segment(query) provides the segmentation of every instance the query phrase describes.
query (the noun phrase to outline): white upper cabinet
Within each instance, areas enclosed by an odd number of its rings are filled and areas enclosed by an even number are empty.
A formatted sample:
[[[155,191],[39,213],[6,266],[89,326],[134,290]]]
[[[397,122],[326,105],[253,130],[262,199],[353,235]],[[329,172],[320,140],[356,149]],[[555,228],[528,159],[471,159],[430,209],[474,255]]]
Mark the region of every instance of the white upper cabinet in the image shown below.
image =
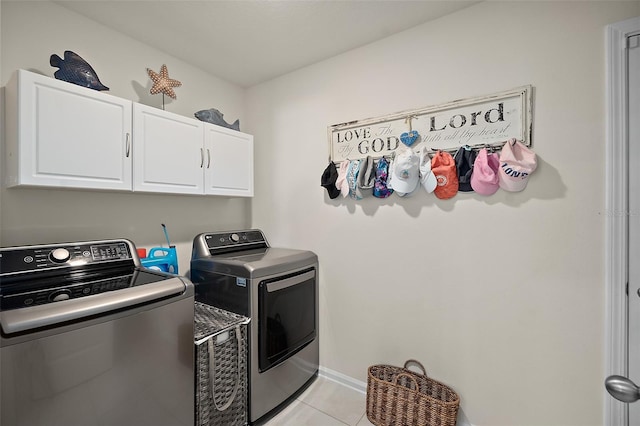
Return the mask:
[[[134,104],[134,127],[133,131],[134,149],[134,191],[193,194],[204,194],[204,181],[203,172],[205,164],[203,144],[203,130],[204,126],[202,122],[141,104]]]
[[[185,117],[144,105],[134,104],[133,136],[134,144],[134,191],[249,197],[253,196],[253,136],[244,133]]]
[[[205,194],[212,194],[234,196],[252,197],[254,184],[253,173],[253,136],[226,128],[205,123],[205,148],[206,154],[205,163]]]
[[[164,193],[253,197],[253,136],[112,96],[108,94],[23,70],[18,70],[5,89],[6,122],[5,171],[5,186],[34,186],[132,191]]]
[[[6,186],[22,185],[119,190],[132,190],[132,163],[131,138],[132,102],[90,89],[20,69],[14,75],[5,89],[6,111]]]

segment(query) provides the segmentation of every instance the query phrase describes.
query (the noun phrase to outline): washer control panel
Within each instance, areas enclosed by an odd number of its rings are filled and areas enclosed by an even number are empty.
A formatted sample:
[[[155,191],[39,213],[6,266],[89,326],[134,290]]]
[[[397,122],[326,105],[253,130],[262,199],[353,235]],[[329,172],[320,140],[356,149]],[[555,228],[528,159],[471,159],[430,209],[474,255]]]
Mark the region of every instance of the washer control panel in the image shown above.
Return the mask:
[[[0,249],[0,275],[3,276],[21,273],[64,267],[75,267],[84,265],[125,260],[133,260],[134,251],[131,243],[127,241],[109,241],[105,242],[87,243],[28,246]]]

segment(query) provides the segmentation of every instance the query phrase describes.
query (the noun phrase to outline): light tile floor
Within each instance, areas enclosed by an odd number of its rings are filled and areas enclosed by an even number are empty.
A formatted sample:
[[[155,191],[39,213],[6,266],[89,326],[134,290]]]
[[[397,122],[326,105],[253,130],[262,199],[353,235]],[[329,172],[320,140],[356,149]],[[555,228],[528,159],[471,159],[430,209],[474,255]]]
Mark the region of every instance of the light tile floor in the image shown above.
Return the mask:
[[[372,425],[368,420],[365,414],[365,394],[322,377],[318,377],[297,399],[265,424],[265,426],[350,426],[367,426]]]

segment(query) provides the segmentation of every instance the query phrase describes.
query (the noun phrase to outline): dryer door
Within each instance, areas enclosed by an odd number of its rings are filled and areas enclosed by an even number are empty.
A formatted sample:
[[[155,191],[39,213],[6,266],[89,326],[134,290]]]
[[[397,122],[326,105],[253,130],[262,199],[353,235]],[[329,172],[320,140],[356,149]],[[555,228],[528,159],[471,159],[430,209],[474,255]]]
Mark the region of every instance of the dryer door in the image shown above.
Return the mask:
[[[259,371],[263,372],[285,360],[297,352],[314,339],[317,331],[316,316],[316,271],[314,267],[296,273],[261,281],[259,285],[259,315],[258,328],[259,350]]]

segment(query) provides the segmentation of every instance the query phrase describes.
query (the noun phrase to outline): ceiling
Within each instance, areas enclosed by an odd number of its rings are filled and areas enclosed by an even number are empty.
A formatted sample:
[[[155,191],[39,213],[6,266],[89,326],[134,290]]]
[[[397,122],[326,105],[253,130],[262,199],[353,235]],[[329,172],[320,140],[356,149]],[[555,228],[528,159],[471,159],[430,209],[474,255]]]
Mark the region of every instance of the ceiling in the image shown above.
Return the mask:
[[[316,0],[200,0],[196,1],[184,0],[53,0],[58,4],[228,81],[243,87],[249,87],[323,60],[472,5],[478,1],[430,0],[412,1],[396,0],[324,1]]]

